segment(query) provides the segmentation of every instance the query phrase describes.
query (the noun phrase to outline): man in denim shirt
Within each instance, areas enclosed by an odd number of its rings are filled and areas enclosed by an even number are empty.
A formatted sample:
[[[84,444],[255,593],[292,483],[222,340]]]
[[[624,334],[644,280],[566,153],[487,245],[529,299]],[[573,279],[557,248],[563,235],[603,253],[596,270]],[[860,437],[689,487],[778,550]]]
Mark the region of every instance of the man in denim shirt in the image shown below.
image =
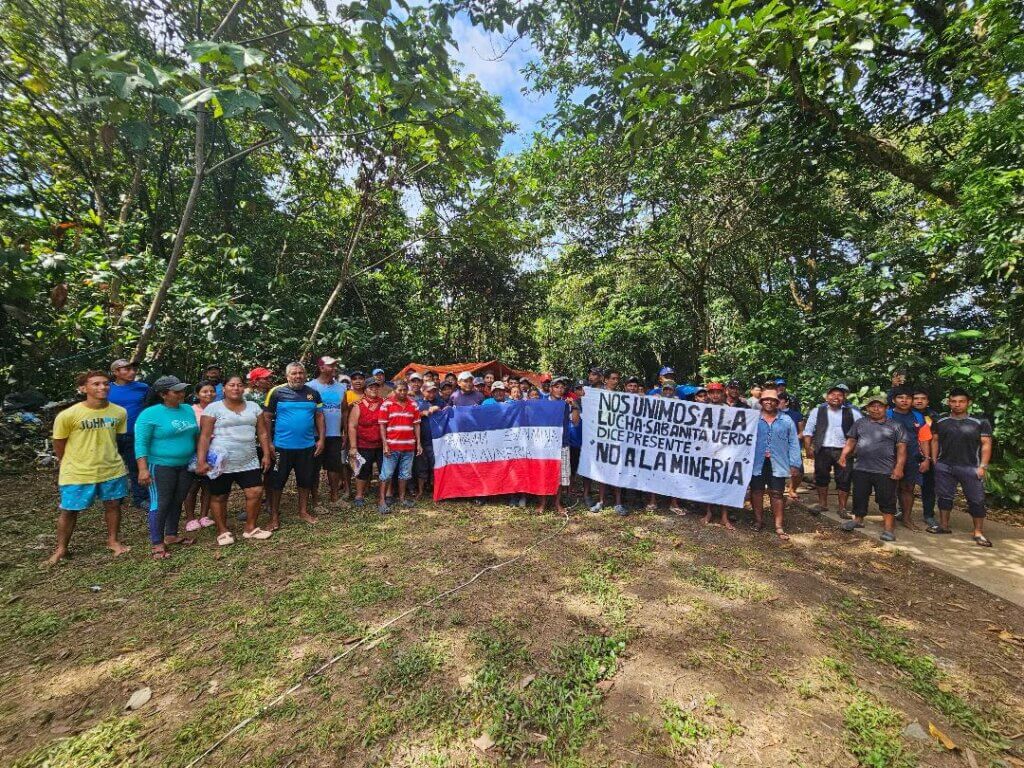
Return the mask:
[[[751,502],[755,517],[755,531],[763,528],[764,490],[768,489],[777,537],[782,540],[790,539],[783,529],[784,495],[787,478],[798,475],[802,468],[802,461],[799,437],[796,426],[788,416],[778,413],[779,400],[777,390],[769,388],[762,391],[760,401],[761,411],[757,426],[754,475],[751,480]]]

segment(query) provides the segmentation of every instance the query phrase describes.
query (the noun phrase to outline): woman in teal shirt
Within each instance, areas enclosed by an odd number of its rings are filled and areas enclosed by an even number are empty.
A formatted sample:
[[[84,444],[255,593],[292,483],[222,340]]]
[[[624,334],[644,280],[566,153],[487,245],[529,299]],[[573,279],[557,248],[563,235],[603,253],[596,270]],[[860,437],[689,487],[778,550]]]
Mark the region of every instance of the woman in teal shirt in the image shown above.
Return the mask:
[[[198,426],[192,406],[183,404],[184,392],[189,385],[172,376],[163,376],[152,385],[152,396],[162,401],[143,410],[135,424],[135,452],[139,470],[139,483],[149,488],[150,501],[148,524],[154,560],[169,557],[166,544],[193,544],[192,538],[178,536],[178,530],[182,504],[194,480],[194,475],[187,467],[195,454]]]

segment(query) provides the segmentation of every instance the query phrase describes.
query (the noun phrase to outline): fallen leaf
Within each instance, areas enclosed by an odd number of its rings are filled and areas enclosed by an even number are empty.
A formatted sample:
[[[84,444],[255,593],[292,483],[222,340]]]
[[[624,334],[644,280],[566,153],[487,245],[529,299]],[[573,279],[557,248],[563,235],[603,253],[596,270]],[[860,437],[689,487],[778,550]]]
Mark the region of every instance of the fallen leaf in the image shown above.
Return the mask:
[[[519,681],[519,685],[520,689],[524,689],[528,687],[536,678],[535,674],[531,673],[526,675]]]
[[[610,690],[614,685],[614,681],[609,679],[607,680],[603,680],[597,683],[596,686],[597,689],[602,692],[606,692]]]
[[[125,706],[125,710],[132,711],[137,710],[149,702],[152,696],[151,688],[145,687],[134,692],[129,699]]]
[[[494,747],[495,743],[492,737],[487,732],[477,738],[472,740],[473,745],[482,752],[486,752],[493,747]]]
[[[479,536],[469,536],[467,540],[471,543],[478,543],[484,540],[485,536],[481,535]]]
[[[929,721],[928,726],[928,730],[931,736],[937,740],[949,751],[953,751],[958,749],[957,745],[946,734],[936,727],[933,723]]]
[[[970,767],[971,768],[979,768],[978,764],[974,755],[970,748],[965,748],[965,754],[966,758]]]

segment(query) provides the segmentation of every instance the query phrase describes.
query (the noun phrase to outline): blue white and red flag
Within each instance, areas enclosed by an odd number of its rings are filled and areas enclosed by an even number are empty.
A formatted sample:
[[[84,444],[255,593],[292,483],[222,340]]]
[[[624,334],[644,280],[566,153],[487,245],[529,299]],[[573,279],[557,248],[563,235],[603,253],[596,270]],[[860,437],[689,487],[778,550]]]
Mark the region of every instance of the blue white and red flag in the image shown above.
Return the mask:
[[[434,453],[434,500],[522,493],[538,495],[555,495],[559,485],[567,409],[563,401],[530,400],[468,407],[450,407],[432,416],[430,422]]]

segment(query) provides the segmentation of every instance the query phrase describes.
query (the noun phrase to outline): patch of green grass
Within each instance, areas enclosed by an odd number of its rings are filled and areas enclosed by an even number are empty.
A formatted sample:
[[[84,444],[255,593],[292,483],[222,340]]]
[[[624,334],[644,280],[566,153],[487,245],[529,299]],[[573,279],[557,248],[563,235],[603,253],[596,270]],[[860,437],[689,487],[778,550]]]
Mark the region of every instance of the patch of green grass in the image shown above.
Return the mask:
[[[95,618],[98,614],[97,610],[86,608],[78,609],[66,614],[55,611],[34,608],[21,603],[16,603],[0,611],[0,625],[4,626],[14,637],[27,640],[41,640],[54,637],[76,622]]]
[[[985,716],[949,689],[946,677],[931,656],[915,653],[913,644],[903,632],[882,622],[862,605],[849,600],[843,600],[835,615],[842,620],[843,635],[864,651],[873,660],[889,665],[901,674],[907,682],[909,688],[954,724],[984,740],[993,748],[1000,749],[1006,746],[1005,740],[986,720]]]
[[[485,661],[475,680],[473,698],[482,708],[480,715],[492,723],[489,732],[506,758],[515,763],[541,757],[553,766],[574,765],[588,737],[592,735],[601,721],[601,692],[597,683],[612,676],[625,645],[623,637],[585,636],[571,643],[556,647],[552,652],[551,663],[552,671],[539,675],[524,689],[519,683],[518,673],[511,673],[523,659],[518,644],[504,636],[482,642]],[[511,665],[502,667],[495,651],[504,646],[515,650]]]
[[[228,692],[208,701],[193,712],[192,717],[175,732],[173,752],[167,756],[166,765],[176,766],[187,764],[217,739],[243,719],[252,715],[270,698],[276,693],[280,683],[271,678],[262,677],[237,680]],[[255,722],[239,733],[245,734],[249,729],[256,727]]]
[[[402,593],[400,588],[374,576],[358,576],[356,581],[351,584],[348,590],[348,596],[353,605],[363,607],[390,600]]]
[[[578,588],[595,602],[609,622],[614,626],[621,627],[625,625],[628,613],[633,604],[631,600],[623,594],[619,586],[614,580],[616,572],[615,567],[607,562],[602,562],[585,566],[579,571],[577,579]]]
[[[76,736],[52,742],[31,752],[13,763],[13,768],[126,768],[144,760],[148,753],[146,746],[139,739],[142,729],[142,722],[136,717],[113,717]]]
[[[772,596],[772,591],[767,585],[741,578],[728,575],[711,565],[702,566],[677,566],[676,570],[684,579],[708,591],[733,600],[743,599],[756,602],[765,600]]]
[[[662,726],[672,745],[673,754],[678,752],[687,753],[696,748],[701,742],[710,738],[714,733],[713,727],[706,723],[692,710],[686,710],[674,702],[664,701],[661,708],[662,716]]]
[[[916,758],[905,750],[900,736],[901,718],[899,713],[862,691],[856,690],[853,699],[843,712],[844,736],[847,747],[862,768],[912,768],[918,764]]]
[[[418,728],[428,724],[436,730],[445,728],[456,700],[443,684],[433,676],[443,668],[444,656],[436,645],[429,643],[419,643],[396,653],[377,675],[373,685],[365,692],[369,703],[361,717],[361,743],[365,747],[378,743],[402,727]]]

